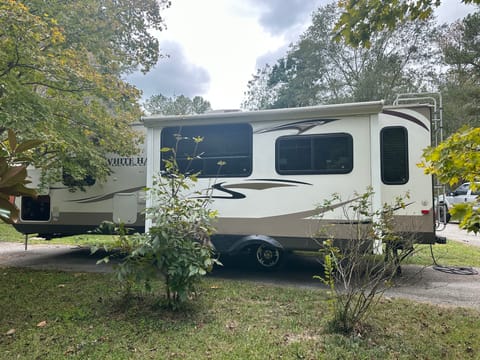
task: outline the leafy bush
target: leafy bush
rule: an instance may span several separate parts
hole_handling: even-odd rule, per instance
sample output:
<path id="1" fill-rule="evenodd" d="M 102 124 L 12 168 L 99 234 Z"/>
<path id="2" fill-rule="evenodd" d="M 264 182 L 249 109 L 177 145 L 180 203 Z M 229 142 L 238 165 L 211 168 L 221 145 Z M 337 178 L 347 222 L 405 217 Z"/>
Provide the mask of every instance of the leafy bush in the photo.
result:
<path id="1" fill-rule="evenodd" d="M 128 237 L 124 235 L 120 236 L 120 246 L 127 254 L 116 270 L 117 277 L 130 291 L 134 283 L 144 283 L 146 290 L 152 290 L 152 285 L 156 279 L 163 279 L 166 291 L 167 305 L 173 309 L 179 308 L 195 295 L 195 288 L 202 276 L 208 273 L 218 261 L 214 257 L 214 253 L 210 238 L 214 231 L 212 222 L 216 217 L 216 213 L 208 208 L 210 197 L 191 190 L 198 179 L 196 174 L 184 174 L 179 171 L 175 156 L 175 149 L 162 149 L 173 153 L 172 159 L 165 161 L 166 172 L 155 178 L 149 194 L 153 200 L 154 205 L 146 210 L 147 218 L 153 223 L 147 234 L 138 234 Z M 202 140 L 194 138 L 195 142 Z"/>
<path id="2" fill-rule="evenodd" d="M 463 181 L 470 182 L 473 190 L 478 190 L 479 187 L 478 182 L 480 178 L 480 127 L 473 128 L 463 127 L 449 137 L 436 147 L 430 147 L 424 150 L 423 157 L 423 161 L 418 165 L 423 168 L 427 174 L 431 174 L 437 176 L 440 182 L 447 184 L 451 186 Z M 459 204 L 454 204 L 453 208 L 449 209 L 453 218 L 460 221 L 459 226 L 463 229 L 476 234 L 480 231 L 480 200 L 478 197 L 475 202 Z"/>
<path id="3" fill-rule="evenodd" d="M 332 319 L 329 323 L 329 330 L 336 333 L 349 334 L 359 328 L 362 320 L 367 314 L 371 306 L 375 304 L 389 285 L 392 279 L 400 270 L 400 263 L 413 252 L 413 240 L 402 237 L 395 233 L 393 213 L 395 209 L 405 207 L 401 198 L 397 199 L 393 205 L 384 204 L 380 210 L 372 211 L 372 201 L 373 193 L 370 188 L 363 194 L 355 194 L 355 199 L 344 206 L 344 213 L 348 220 L 350 238 L 344 240 L 340 242 L 325 234 L 321 234 L 323 238 L 328 238 L 322 245 L 322 254 L 324 258 L 324 275 L 315 277 L 330 287 L 331 298 L 330 303 L 333 313 Z M 343 202 L 335 194 L 333 200 L 326 201 L 321 207 L 331 209 L 332 202 Z M 383 244 L 385 256 L 377 255 L 379 244 Z"/>

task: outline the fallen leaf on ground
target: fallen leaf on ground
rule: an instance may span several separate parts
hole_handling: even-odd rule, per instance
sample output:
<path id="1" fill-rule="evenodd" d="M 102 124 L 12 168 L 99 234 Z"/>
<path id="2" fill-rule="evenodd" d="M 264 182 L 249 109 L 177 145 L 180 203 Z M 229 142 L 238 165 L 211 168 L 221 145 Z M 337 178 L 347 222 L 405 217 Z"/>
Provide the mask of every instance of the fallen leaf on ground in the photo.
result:
<path id="1" fill-rule="evenodd" d="M 13 329 L 13 328 L 9 330 L 8 330 L 5 335 L 10 336 L 15 334 L 16 330 L 17 329 Z"/>
<path id="2" fill-rule="evenodd" d="M 47 323 L 46 321 L 42 321 L 38 323 L 37 326 L 38 327 L 44 327 L 48 324 Z"/>
<path id="3" fill-rule="evenodd" d="M 226 324 L 226 328 L 233 331 L 234 330 L 238 327 L 238 323 L 235 321 L 231 321 Z"/>

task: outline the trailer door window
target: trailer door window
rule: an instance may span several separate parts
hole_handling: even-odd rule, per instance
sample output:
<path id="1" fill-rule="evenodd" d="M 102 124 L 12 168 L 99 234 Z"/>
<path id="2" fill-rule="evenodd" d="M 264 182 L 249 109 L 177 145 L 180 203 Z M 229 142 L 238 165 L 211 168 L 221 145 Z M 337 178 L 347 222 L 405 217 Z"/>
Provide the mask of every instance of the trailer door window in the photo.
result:
<path id="1" fill-rule="evenodd" d="M 345 174 L 351 172 L 353 168 L 353 140 L 351 135 L 343 133 L 333 133 L 308 136 L 290 136 L 280 137 L 276 142 L 276 172 L 282 175 L 307 174 Z"/>
<path id="2" fill-rule="evenodd" d="M 381 174 L 383 183 L 389 185 L 399 185 L 407 183 L 409 179 L 408 146 L 408 133 L 405 127 L 387 127 L 382 129 L 380 134 L 381 140 Z"/>
<path id="3" fill-rule="evenodd" d="M 223 124 L 219 125 L 201 125 L 168 127 L 163 129 L 161 135 L 161 148 L 175 149 L 177 163 L 181 172 L 190 174 L 199 173 L 199 177 L 242 177 L 249 176 L 252 171 L 252 127 L 248 124 Z M 173 155 L 172 151 L 164 151 L 161 155 L 161 170 L 165 171 L 165 160 L 171 160 Z M 203 138 L 200 142 L 193 141 L 196 138 Z"/>

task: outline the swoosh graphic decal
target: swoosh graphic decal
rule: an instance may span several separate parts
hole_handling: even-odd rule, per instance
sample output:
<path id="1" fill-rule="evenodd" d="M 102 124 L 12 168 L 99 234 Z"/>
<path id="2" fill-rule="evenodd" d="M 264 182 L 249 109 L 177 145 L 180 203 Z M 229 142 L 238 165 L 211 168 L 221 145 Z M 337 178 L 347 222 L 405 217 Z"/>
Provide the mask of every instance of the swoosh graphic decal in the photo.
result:
<path id="1" fill-rule="evenodd" d="M 264 217 L 260 219 L 271 220 L 278 220 L 282 221 L 283 217 L 285 220 L 292 221 L 292 218 L 299 219 L 303 219 L 317 215 L 320 215 L 326 213 L 335 209 L 343 207 L 348 204 L 357 201 L 362 197 L 358 197 L 350 200 L 343 201 L 332 205 L 304 211 L 295 213 L 284 214 L 280 215 Z M 367 223 L 372 222 L 369 220 L 364 220 L 358 223 Z M 337 220 L 337 222 L 342 223 L 349 222 L 352 222 L 348 220 L 344 221 Z M 404 205 L 405 207 L 414 203 L 412 202 Z M 392 210 L 398 210 L 403 207 L 399 207 Z"/>
<path id="2" fill-rule="evenodd" d="M 292 219 L 304 219 L 312 216 L 319 215 L 346 205 L 361 198 L 359 197 L 354 199 L 340 202 L 326 207 L 318 208 L 313 209 L 299 212 L 286 214 L 271 216 L 266 216 L 258 219 L 261 219 L 267 221 L 273 221 L 271 220 L 280 221 L 292 221 Z"/>
<path id="3" fill-rule="evenodd" d="M 227 189 L 234 188 L 240 188 L 258 190 L 264 190 L 272 188 L 285 187 L 290 187 L 300 185 L 308 185 L 312 186 L 312 184 L 293 180 L 268 179 L 249 179 L 241 183 L 226 185 L 222 187 Z"/>
<path id="4" fill-rule="evenodd" d="M 297 135 L 301 134 L 317 126 L 326 124 L 330 122 L 336 121 L 338 119 L 312 119 L 310 120 L 306 120 L 285 124 L 264 129 L 255 131 L 256 134 L 258 134 L 277 131 L 291 129 L 298 130 Z"/>
<path id="5" fill-rule="evenodd" d="M 225 181 L 214 185 L 210 188 L 216 190 L 229 194 L 231 196 L 196 196 L 195 199 L 232 199 L 234 200 L 239 199 L 243 199 L 247 197 L 246 195 L 236 191 L 230 190 L 228 189 L 237 189 L 260 190 L 265 190 L 282 187 L 288 187 L 300 185 L 306 185 L 313 186 L 312 184 L 301 181 L 292 180 L 270 179 L 248 179 L 244 181 L 245 182 L 224 185 Z"/>
<path id="6" fill-rule="evenodd" d="M 292 187 L 297 185 L 291 184 L 273 183 L 254 182 L 250 182 L 252 183 L 246 183 L 236 184 L 226 185 L 222 188 L 228 189 L 237 188 L 242 189 L 263 190 L 269 189 L 271 188 L 288 187 Z"/>
<path id="7" fill-rule="evenodd" d="M 221 185 L 225 183 L 223 182 L 219 183 L 212 186 L 213 189 L 232 195 L 230 196 L 211 196 L 211 198 L 216 199 L 242 199 L 247 197 L 243 194 L 232 190 L 228 190 Z M 200 197 L 203 198 L 208 198 L 206 197 Z"/>
<path id="8" fill-rule="evenodd" d="M 223 185 L 226 183 L 224 182 L 219 183 L 212 186 L 212 190 L 213 189 L 232 195 L 230 196 L 201 196 L 196 198 L 228 199 L 241 199 L 246 198 L 246 195 L 229 189 L 238 189 L 261 190 L 267 190 L 273 188 L 286 187 L 290 187 L 300 185 L 307 185 L 312 186 L 312 184 L 304 182 L 292 180 L 270 179 L 249 179 L 245 182 Z"/>
<path id="9" fill-rule="evenodd" d="M 382 113 L 405 119 L 406 120 L 410 121 L 420 126 L 426 130 L 429 131 L 428 127 L 422 122 L 418 119 L 411 115 L 396 111 L 383 109 L 385 110 L 382 110 Z"/>
<path id="10" fill-rule="evenodd" d="M 300 181 L 292 180 L 271 179 L 270 179 L 251 179 L 246 181 L 265 181 L 274 182 L 287 183 L 305 185 L 313 185 L 313 184 Z"/>
<path id="11" fill-rule="evenodd" d="M 97 196 L 90 197 L 72 200 L 67 201 L 69 202 L 84 203 L 93 203 L 106 200 L 113 199 L 114 195 L 117 193 L 129 193 L 141 190 L 146 188 L 144 186 L 140 186 L 142 187 L 138 187 L 129 189 L 124 189 L 124 190 Z"/>

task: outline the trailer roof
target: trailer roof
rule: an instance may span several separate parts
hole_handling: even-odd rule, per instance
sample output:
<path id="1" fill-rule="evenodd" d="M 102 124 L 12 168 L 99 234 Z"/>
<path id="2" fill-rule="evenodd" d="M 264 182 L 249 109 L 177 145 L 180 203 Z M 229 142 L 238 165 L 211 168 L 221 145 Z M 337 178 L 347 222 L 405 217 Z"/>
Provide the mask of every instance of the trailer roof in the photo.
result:
<path id="1" fill-rule="evenodd" d="M 240 122 L 258 122 L 280 120 L 303 120 L 356 115 L 361 115 L 376 114 L 382 111 L 384 105 L 383 101 L 372 101 L 370 102 L 349 103 L 330 105 L 325 105 L 305 107 L 277 109 L 250 111 L 237 111 L 215 112 L 193 115 L 165 116 L 166 115 L 154 115 L 141 118 L 146 128 L 170 126 L 181 122 L 183 125 L 205 123 Z"/>

